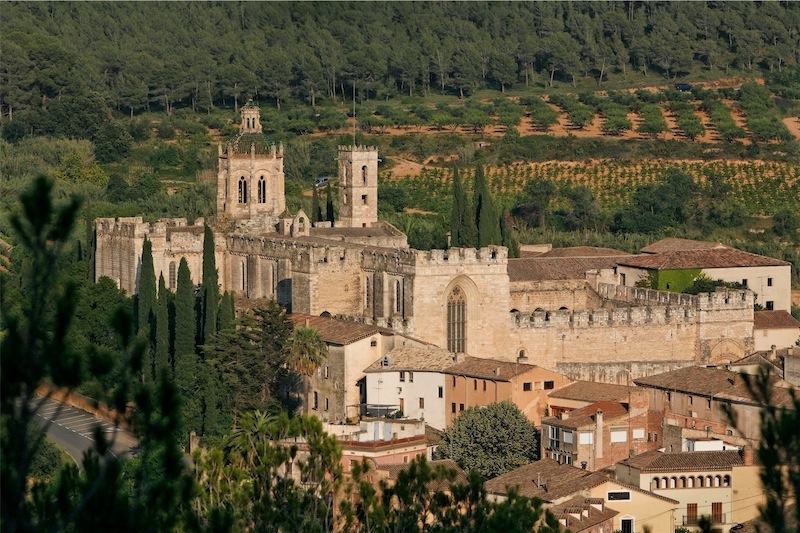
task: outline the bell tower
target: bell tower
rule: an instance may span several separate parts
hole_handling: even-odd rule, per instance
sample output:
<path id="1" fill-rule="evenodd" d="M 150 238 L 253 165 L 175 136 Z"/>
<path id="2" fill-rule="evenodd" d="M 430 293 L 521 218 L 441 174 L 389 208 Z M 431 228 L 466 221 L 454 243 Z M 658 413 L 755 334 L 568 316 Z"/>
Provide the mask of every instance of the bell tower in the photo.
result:
<path id="1" fill-rule="evenodd" d="M 338 168 L 339 184 L 339 218 L 335 226 L 342 227 L 370 227 L 377 223 L 378 219 L 377 191 L 378 187 L 378 152 L 376 147 L 358 146 L 339 146 Z"/>

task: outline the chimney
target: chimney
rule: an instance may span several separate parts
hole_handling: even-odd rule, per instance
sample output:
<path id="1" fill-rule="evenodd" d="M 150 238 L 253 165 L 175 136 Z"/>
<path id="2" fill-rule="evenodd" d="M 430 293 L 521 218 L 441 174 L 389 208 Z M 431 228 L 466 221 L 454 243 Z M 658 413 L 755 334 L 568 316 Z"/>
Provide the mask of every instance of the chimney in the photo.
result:
<path id="1" fill-rule="evenodd" d="M 745 446 L 742 450 L 742 454 L 743 464 L 746 466 L 752 466 L 754 462 L 754 452 L 752 446 Z"/>
<path id="2" fill-rule="evenodd" d="M 596 423 L 595 437 L 594 441 L 595 445 L 595 456 L 599 459 L 603 458 L 603 423 L 604 423 L 602 410 L 598 409 L 597 408 L 595 421 Z"/>
<path id="3" fill-rule="evenodd" d="M 777 346 L 773 344 L 772 346 L 771 344 L 771 356 L 773 360 L 777 357 Z"/>

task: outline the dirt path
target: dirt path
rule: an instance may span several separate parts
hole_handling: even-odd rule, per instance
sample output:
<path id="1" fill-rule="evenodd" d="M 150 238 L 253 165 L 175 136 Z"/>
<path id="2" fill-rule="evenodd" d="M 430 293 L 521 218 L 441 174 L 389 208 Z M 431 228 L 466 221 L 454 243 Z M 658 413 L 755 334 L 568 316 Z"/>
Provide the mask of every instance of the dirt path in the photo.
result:
<path id="1" fill-rule="evenodd" d="M 787 128 L 796 138 L 800 139 L 800 118 L 796 117 L 790 117 L 783 119 L 783 124 L 785 124 Z"/>

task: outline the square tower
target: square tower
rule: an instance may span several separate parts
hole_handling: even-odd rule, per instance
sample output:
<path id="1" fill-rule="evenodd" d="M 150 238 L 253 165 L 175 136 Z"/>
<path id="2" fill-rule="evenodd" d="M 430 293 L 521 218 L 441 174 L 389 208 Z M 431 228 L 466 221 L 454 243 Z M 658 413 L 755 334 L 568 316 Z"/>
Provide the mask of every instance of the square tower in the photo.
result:
<path id="1" fill-rule="evenodd" d="M 237 219 L 272 219 L 280 215 L 285 209 L 284 175 L 283 164 L 283 145 L 277 145 L 263 133 L 260 121 L 260 112 L 258 107 L 249 102 L 241 110 L 240 132 L 228 142 L 225 148 L 219 146 L 217 194 L 217 215 Z"/>
<path id="2" fill-rule="evenodd" d="M 378 204 L 378 152 L 376 147 L 358 146 L 339 146 L 338 166 L 339 184 L 339 218 L 335 226 L 342 227 L 370 227 L 377 223 Z"/>

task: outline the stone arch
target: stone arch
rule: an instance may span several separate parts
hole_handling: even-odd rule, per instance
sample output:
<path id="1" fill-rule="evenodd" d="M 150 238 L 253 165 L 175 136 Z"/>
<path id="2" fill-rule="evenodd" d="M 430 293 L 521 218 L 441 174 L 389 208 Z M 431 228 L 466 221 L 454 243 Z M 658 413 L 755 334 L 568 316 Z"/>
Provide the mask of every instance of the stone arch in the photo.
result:
<path id="1" fill-rule="evenodd" d="M 320 317 L 330 318 L 332 317 L 331 313 L 326 310 L 327 311 L 323 311 L 320 315 Z"/>
<path id="2" fill-rule="evenodd" d="M 731 339 L 722 339 L 713 346 L 710 352 L 710 362 L 728 362 L 738 360 L 745 356 L 745 351 L 743 346 L 735 340 Z"/>
<path id="3" fill-rule="evenodd" d="M 238 203 L 243 204 L 248 204 L 248 181 L 245 176 L 240 176 L 238 183 Z"/>
<path id="4" fill-rule="evenodd" d="M 466 275 L 459 275 L 450 281 L 443 294 L 442 306 L 445 312 L 443 313 L 445 340 L 448 350 L 460 349 L 466 351 L 470 337 L 471 317 L 475 316 L 476 306 L 480 306 L 481 298 L 478 288 L 474 281 Z M 457 288 L 459 294 L 454 294 Z"/>

